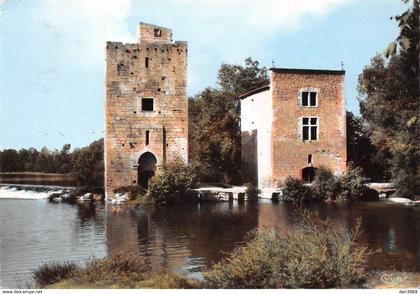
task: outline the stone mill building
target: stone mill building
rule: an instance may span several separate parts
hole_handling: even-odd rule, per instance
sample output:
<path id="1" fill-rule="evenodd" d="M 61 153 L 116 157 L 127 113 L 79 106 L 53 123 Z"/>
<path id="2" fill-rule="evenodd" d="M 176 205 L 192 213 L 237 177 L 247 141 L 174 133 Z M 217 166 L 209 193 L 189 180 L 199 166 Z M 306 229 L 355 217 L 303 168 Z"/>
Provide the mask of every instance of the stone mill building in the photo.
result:
<path id="1" fill-rule="evenodd" d="M 261 189 L 276 188 L 280 181 L 285 179 L 289 175 L 309 182 L 313 180 L 316 169 L 321 166 L 330 167 L 337 175 L 346 171 L 346 121 L 344 95 L 343 93 L 344 71 L 276 68 L 271 68 L 270 73 L 270 84 L 241 95 L 241 126 L 242 148 L 242 166 L 244 181 L 254 182 Z"/>
<path id="2" fill-rule="evenodd" d="M 172 41 L 172 30 L 166 28 L 140 22 L 138 33 L 138 42 L 133 44 L 124 44 L 120 42 L 106 42 L 106 78 L 105 118 L 106 122 L 105 141 L 105 190 L 107 198 L 112 197 L 116 188 L 140 184 L 145 186 L 152 175 L 174 156 L 181 156 L 186 162 L 188 158 L 188 103 L 186 91 L 187 43 L 182 41 Z"/>

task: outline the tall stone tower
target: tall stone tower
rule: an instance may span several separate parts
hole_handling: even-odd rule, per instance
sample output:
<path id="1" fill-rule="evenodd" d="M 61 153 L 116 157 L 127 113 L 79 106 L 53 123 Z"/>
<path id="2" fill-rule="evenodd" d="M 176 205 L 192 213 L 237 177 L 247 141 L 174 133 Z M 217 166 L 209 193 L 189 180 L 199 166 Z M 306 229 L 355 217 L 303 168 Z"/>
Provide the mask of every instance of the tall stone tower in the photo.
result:
<path id="1" fill-rule="evenodd" d="M 186 162 L 188 158 L 188 103 L 186 92 L 187 42 L 178 41 L 172 42 L 172 29 L 170 29 L 140 22 L 138 33 L 138 43 L 132 44 L 124 44 L 120 42 L 106 42 L 106 84 L 105 113 L 106 126 L 105 143 L 105 190 L 107 198 L 113 198 L 115 189 L 120 187 L 138 185 L 146 186 L 149 179 L 154 174 L 169 160 L 175 156 L 181 156 Z"/>

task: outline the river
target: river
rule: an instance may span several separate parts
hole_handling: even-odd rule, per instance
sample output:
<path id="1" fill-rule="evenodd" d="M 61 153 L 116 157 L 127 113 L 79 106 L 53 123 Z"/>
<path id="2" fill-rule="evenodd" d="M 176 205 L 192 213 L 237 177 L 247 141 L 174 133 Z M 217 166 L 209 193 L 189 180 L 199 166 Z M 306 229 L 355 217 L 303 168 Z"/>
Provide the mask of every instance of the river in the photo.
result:
<path id="1" fill-rule="evenodd" d="M 30 272 L 42 262 L 71 260 L 83 262 L 93 257 L 102 257 L 108 254 L 123 253 L 138 254 L 150 259 L 155 268 L 163 266 L 175 272 L 186 276 L 199 278 L 204 267 L 218 261 L 236 246 L 245 243 L 248 233 L 256 229 L 269 226 L 280 226 L 291 229 L 298 227 L 297 214 L 293 206 L 287 203 L 266 201 L 240 204 L 233 202 L 199 204 L 169 207 L 132 207 L 119 209 L 99 202 L 93 203 L 72 204 L 50 202 L 46 199 L 0 199 L 0 287 L 22 287 L 33 286 Z M 392 269 L 415 272 L 420 271 L 420 208 L 394 204 L 384 200 L 377 202 L 349 204 L 345 203 L 329 203 L 308 205 L 308 209 L 315 211 L 323 218 L 328 217 L 347 229 L 353 229 L 360 218 L 362 231 L 359 240 L 375 252 L 368 259 L 369 268 L 375 270 L 387 270 Z"/>

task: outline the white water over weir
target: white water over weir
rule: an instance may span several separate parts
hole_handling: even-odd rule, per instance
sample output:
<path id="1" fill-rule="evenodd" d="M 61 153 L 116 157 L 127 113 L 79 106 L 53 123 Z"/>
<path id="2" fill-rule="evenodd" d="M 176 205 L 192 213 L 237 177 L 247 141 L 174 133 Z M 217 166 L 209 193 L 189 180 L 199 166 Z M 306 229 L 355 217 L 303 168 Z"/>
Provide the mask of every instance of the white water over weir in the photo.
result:
<path id="1" fill-rule="evenodd" d="M 65 195 L 76 189 L 73 187 L 52 186 L 46 185 L 35 185 L 13 184 L 0 184 L 0 199 L 47 199 L 50 195 L 55 194 Z"/>

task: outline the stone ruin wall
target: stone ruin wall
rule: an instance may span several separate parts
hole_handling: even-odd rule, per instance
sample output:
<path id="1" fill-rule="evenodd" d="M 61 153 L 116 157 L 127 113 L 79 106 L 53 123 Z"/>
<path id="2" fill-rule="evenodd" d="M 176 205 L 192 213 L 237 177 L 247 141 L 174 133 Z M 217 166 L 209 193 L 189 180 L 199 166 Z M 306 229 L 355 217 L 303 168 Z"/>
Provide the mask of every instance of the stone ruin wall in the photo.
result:
<path id="1" fill-rule="evenodd" d="M 107 197 L 112 197 L 114 190 L 119 187 L 136 185 L 138 178 L 138 161 L 141 154 L 148 151 L 154 154 L 157 159 L 157 167 L 158 171 L 172 156 L 179 155 L 187 161 L 188 153 L 188 102 L 186 90 L 187 42 L 172 42 L 172 30 L 142 23 L 140 23 L 139 40 L 137 44 L 124 44 L 120 42 L 106 42 L 106 82 L 105 116 L 106 124 L 105 147 L 105 189 Z M 141 98 L 154 98 L 154 111 L 142 111 Z M 146 131 L 149 131 L 149 143 L 146 147 Z M 160 29 L 160 37 L 155 36 L 155 29 Z"/>

